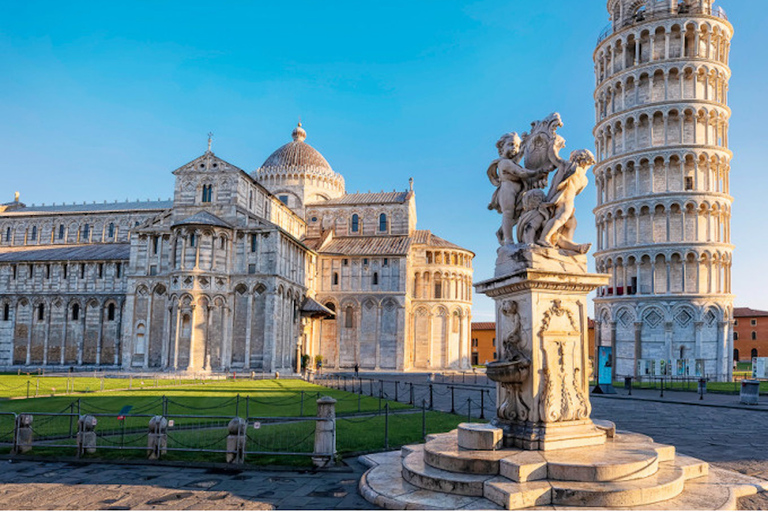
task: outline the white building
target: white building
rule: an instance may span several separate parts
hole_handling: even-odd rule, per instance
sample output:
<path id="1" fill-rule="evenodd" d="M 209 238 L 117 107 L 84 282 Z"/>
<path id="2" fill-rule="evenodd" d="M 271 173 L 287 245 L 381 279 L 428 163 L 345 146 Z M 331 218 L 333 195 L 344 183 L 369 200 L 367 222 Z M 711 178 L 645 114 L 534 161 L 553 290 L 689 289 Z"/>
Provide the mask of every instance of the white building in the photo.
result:
<path id="1" fill-rule="evenodd" d="M 731 377 L 732 331 L 731 259 L 730 224 L 732 198 L 729 193 L 730 152 L 728 148 L 728 58 L 733 30 L 723 11 L 708 0 L 608 0 L 611 25 L 602 33 L 594 54 L 596 81 L 596 124 L 594 130 L 598 162 L 594 169 L 598 194 L 595 212 L 599 243 L 595 254 L 597 271 L 612 275 L 611 285 L 598 291 L 595 308 L 598 344 L 613 346 L 615 375 L 704 375 L 723 381 Z"/>
<path id="2" fill-rule="evenodd" d="M 411 188 L 402 191 L 346 195 L 343 179 L 306 140 L 306 132 L 299 126 L 293 132 L 293 141 L 278 149 L 251 175 L 209 152 L 175 170 L 174 200 L 73 205 L 27 206 L 17 200 L 0 207 L 0 366 L 63 366 L 212 371 L 235 369 L 272 371 L 297 369 L 299 355 L 323 356 L 325 368 L 385 369 L 402 371 L 467 368 L 469 359 L 472 253 L 428 232 L 416 230 L 415 194 Z"/>

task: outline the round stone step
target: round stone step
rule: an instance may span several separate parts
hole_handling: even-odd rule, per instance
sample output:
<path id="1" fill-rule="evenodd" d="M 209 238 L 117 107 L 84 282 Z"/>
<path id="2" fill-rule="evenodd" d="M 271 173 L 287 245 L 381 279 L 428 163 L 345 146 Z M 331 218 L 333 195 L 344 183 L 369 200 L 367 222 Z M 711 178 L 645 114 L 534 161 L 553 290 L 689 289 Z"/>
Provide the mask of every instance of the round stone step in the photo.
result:
<path id="1" fill-rule="evenodd" d="M 405 481 L 419 488 L 432 491 L 438 491 L 457 495 L 483 497 L 483 483 L 492 476 L 470 474 L 447 471 L 433 467 L 425 463 L 423 450 L 417 450 L 402 459 L 402 476 Z"/>
<path id="2" fill-rule="evenodd" d="M 452 436 L 439 436 L 426 443 L 424 447 L 424 459 L 427 464 L 438 469 L 463 473 L 490 475 L 495 475 L 499 473 L 499 460 L 510 455 L 510 451 L 506 449 L 494 451 L 482 450 L 466 450 L 459 447 L 456 435 Z"/>
<path id="3" fill-rule="evenodd" d="M 602 446 L 561 450 L 544 453 L 544 457 L 547 462 L 547 472 L 549 480 L 592 482 L 604 482 L 641 479 L 652 475 L 657 472 L 659 462 L 657 452 L 651 448 L 644 449 L 643 445 L 634 448 L 624 445 L 607 444 Z"/>
<path id="4" fill-rule="evenodd" d="M 655 474 L 642 479 L 613 482 L 563 482 L 551 480 L 549 482 L 552 487 L 552 505 L 570 506 L 596 508 L 636 507 L 671 499 L 682 493 L 685 485 L 685 478 L 684 471 L 672 463 L 663 463 Z"/>

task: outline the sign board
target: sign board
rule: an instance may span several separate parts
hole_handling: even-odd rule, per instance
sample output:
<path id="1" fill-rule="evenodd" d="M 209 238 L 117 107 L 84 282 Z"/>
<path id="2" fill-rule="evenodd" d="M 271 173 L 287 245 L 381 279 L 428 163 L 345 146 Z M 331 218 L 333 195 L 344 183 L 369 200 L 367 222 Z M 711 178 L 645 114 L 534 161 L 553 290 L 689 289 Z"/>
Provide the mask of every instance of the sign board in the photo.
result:
<path id="1" fill-rule="evenodd" d="M 756 357 L 752 359 L 752 379 L 768 379 L 768 357 Z"/>
<path id="2" fill-rule="evenodd" d="M 92 421 L 92 425 L 95 427 L 97 424 L 97 419 L 94 417 Z"/>
<path id="3" fill-rule="evenodd" d="M 259 422 L 254 422 L 253 424 L 253 428 L 256 429 L 260 429 L 261 425 L 261 423 Z"/>
<path id="4" fill-rule="evenodd" d="M 603 384 L 612 384 L 612 347 L 608 346 L 598 346 L 598 368 L 597 379 L 598 385 Z"/>
<path id="5" fill-rule="evenodd" d="M 168 421 L 168 427 L 173 427 L 174 425 L 174 419 L 173 421 L 172 419 Z"/>
<path id="6" fill-rule="evenodd" d="M 131 412 L 132 407 L 131 405 L 127 405 L 122 408 L 118 414 L 117 419 L 120 420 L 124 420 L 126 416 Z"/>

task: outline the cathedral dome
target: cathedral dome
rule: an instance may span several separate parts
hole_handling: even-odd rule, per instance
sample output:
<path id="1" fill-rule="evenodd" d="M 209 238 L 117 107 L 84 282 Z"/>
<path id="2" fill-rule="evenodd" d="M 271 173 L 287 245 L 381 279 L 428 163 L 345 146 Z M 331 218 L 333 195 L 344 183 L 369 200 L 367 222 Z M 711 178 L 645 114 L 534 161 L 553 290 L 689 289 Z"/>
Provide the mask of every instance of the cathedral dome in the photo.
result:
<path id="1" fill-rule="evenodd" d="M 305 142 L 306 133 L 300 122 L 292 133 L 292 141 L 282 146 L 271 154 L 257 171 L 258 176 L 269 174 L 297 171 L 311 172 L 336 177 L 336 173 L 332 169 L 330 165 L 320 152 Z"/>
<path id="2" fill-rule="evenodd" d="M 314 148 L 305 142 L 307 135 L 300 122 L 292 132 L 292 141 L 282 146 L 272 153 L 251 176 L 261 183 L 271 192 L 278 197 L 296 213 L 303 217 L 305 204 L 322 202 L 342 196 L 345 192 L 344 178 L 333 170 L 325 158 Z"/>

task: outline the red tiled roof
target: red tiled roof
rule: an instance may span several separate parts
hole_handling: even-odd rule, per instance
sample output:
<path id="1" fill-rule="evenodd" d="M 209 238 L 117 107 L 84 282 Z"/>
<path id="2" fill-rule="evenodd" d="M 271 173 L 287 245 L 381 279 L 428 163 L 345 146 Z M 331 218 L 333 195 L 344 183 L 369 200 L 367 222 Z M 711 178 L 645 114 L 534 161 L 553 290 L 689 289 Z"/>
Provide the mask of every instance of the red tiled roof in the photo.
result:
<path id="1" fill-rule="evenodd" d="M 426 245 L 430 247 L 454 249 L 470 252 L 472 252 L 444 239 L 432 234 L 430 230 L 415 230 L 411 236 L 414 245 Z"/>
<path id="2" fill-rule="evenodd" d="M 322 254 L 333 254 L 354 256 L 357 255 L 407 255 L 410 243 L 409 237 L 405 236 L 375 236 L 373 237 L 344 237 L 334 238 L 325 246 L 317 251 Z M 312 242 L 309 243 L 305 242 L 310 247 L 312 247 Z"/>
<path id="3" fill-rule="evenodd" d="M 405 203 L 410 196 L 411 192 L 407 191 L 382 192 L 374 193 L 360 193 L 346 194 L 340 197 L 327 200 L 311 204 L 314 206 L 353 205 L 362 204 L 382 204 Z"/>
<path id="4" fill-rule="evenodd" d="M 471 327 L 472 331 L 479 330 L 495 330 L 496 326 L 495 322 L 472 322 Z"/>
<path id="5" fill-rule="evenodd" d="M 768 317 L 768 311 L 761 310 L 757 310 L 746 307 L 735 307 L 733 313 L 734 318 L 753 317 Z"/>

